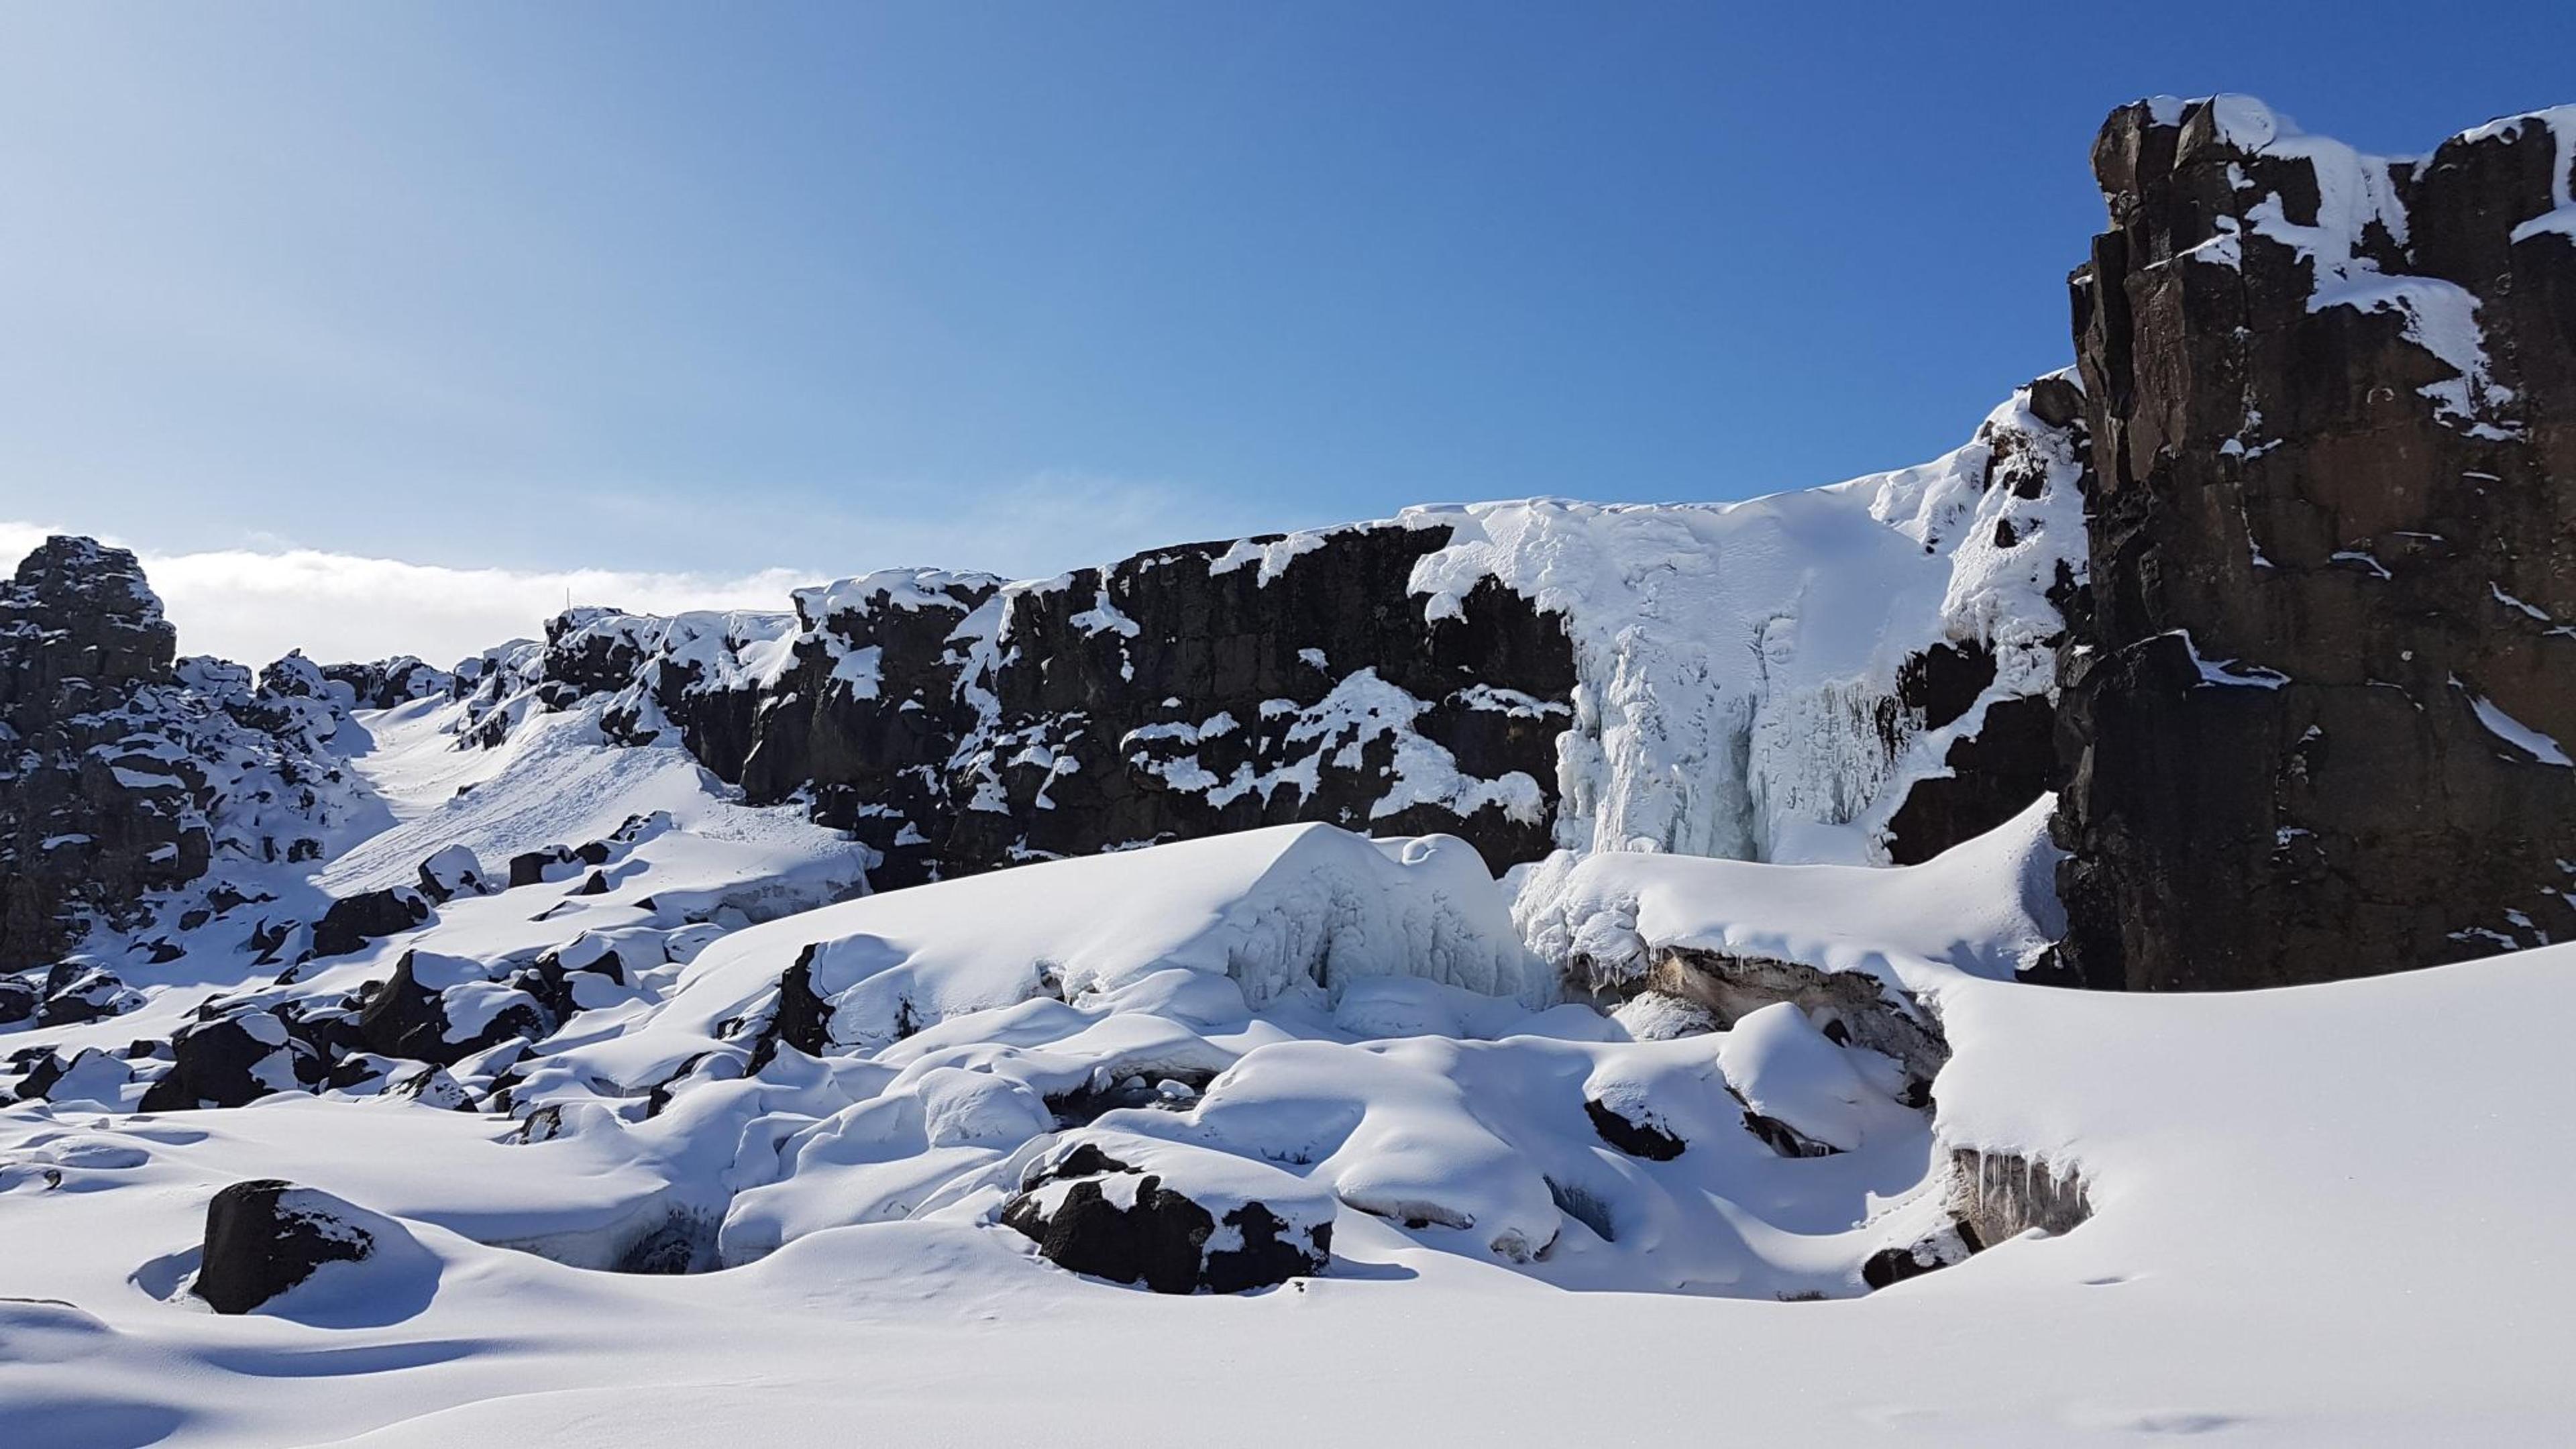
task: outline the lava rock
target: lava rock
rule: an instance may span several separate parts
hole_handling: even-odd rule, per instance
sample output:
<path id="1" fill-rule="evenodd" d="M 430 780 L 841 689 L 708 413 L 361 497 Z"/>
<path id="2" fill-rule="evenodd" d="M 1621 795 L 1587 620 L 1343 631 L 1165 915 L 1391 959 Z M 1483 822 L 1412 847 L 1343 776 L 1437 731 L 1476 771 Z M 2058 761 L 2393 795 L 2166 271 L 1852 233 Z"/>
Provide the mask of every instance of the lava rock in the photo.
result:
<path id="1" fill-rule="evenodd" d="M 61 963 L 50 969 L 44 978 L 43 999 L 35 1013 L 36 1024 L 43 1026 L 78 1025 L 124 1014 L 141 1004 L 141 996 L 110 971 L 77 963 Z"/>
<path id="2" fill-rule="evenodd" d="M 455 843 L 442 849 L 419 864 L 420 893 L 434 903 L 443 904 L 460 895 L 482 895 L 497 888 L 485 878 L 479 859 L 469 846 Z"/>
<path id="3" fill-rule="evenodd" d="M 551 845 L 512 856 L 508 870 L 508 888 L 515 888 L 544 883 L 548 878 L 549 872 L 573 866 L 578 859 L 571 850 L 560 845 Z"/>
<path id="4" fill-rule="evenodd" d="M 384 985 L 368 1000 L 358 1019 L 358 1032 L 371 1052 L 448 1067 L 512 1039 L 537 1040 L 556 1025 L 534 997 L 493 980 L 487 967 L 467 959 L 407 950 Z"/>
<path id="5" fill-rule="evenodd" d="M 311 1090 L 328 1074 L 323 1059 L 291 1034 L 286 1020 L 275 1012 L 254 1010 L 192 1023 L 172 1035 L 172 1068 L 147 1090 L 140 1107 L 146 1112 L 238 1107 L 281 1091 Z"/>
<path id="6" fill-rule="evenodd" d="M 420 892 L 404 887 L 389 887 L 335 900 L 312 930 L 312 951 L 316 957 L 331 957 L 353 953 L 372 940 L 406 931 L 428 919 L 432 910 L 428 899 Z"/>
<path id="7" fill-rule="evenodd" d="M 1587 1114 L 1601 1138 L 1611 1146 L 1630 1155 L 1656 1161 L 1666 1161 L 1680 1156 L 1688 1144 L 1658 1123 L 1631 1120 L 1597 1098 L 1586 1098 L 1585 1105 Z"/>
<path id="8" fill-rule="evenodd" d="M 1953 1265 L 1969 1256 L 1972 1250 L 1961 1231 L 1954 1225 L 1916 1243 L 1880 1249 L 1864 1261 L 1860 1271 L 1865 1287 L 1876 1290 Z"/>
<path id="9" fill-rule="evenodd" d="M 2423 160 L 2376 164 L 2333 148 L 2257 145 L 2270 120 L 2225 97 L 2163 113 L 2142 102 L 2112 114 L 2092 153 L 2111 223 L 2073 283 L 2074 329 L 2095 467 L 2085 493 L 2090 585 L 2060 656 L 2061 744 L 2069 764 L 2053 825 L 2069 927 L 2057 959 L 2071 979 L 2109 989 L 2263 988 L 2418 967 L 2576 936 L 2576 690 L 2576 354 L 2576 241 L 2525 225 L 2566 195 L 2569 140 L 2536 115 L 2456 135 Z M 2328 256 L 2346 251 L 2382 296 L 2406 286 L 2455 298 L 2470 347 L 2435 352 L 2408 307 L 2325 304 Z M 2323 194 L 2383 197 L 2353 215 L 2319 217 Z M 2274 221 L 2333 232 L 2323 245 Z"/>
<path id="10" fill-rule="evenodd" d="M 221 1315 L 250 1313 L 306 1281 L 326 1263 L 367 1261 L 377 1250 L 376 1235 L 369 1220 L 382 1221 L 330 1195 L 281 1180 L 269 1179 L 234 1184 L 219 1191 L 209 1203 L 200 1266 L 191 1291 Z"/>
<path id="11" fill-rule="evenodd" d="M 1274 1168 L 1195 1148 L 1112 1139 L 1122 1154 L 1151 1153 L 1161 1171 L 1142 1170 L 1085 1139 L 1032 1172 L 1002 1214 L 1002 1222 L 1038 1242 L 1040 1254 L 1068 1270 L 1170 1293 L 1246 1291 L 1321 1272 L 1330 1260 L 1331 1195 Z M 1209 1159 L 1232 1180 L 1251 1175 L 1276 1182 L 1275 1193 L 1227 1207 L 1222 1218 L 1166 1179 L 1166 1173 L 1195 1165 L 1193 1159 Z"/>
<path id="12" fill-rule="evenodd" d="M 132 1079 L 132 1070 L 126 1063 L 97 1048 L 82 1047 L 67 1057 L 47 1048 L 30 1063 L 16 1092 L 24 1100 L 94 1101 L 113 1106 Z"/>

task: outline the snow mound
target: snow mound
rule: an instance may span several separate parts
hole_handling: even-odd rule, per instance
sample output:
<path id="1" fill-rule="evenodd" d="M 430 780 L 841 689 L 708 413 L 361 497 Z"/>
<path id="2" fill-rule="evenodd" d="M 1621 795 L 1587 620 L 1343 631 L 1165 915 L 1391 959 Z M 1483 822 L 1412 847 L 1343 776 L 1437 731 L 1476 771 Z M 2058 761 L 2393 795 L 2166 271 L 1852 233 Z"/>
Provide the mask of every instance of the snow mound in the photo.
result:
<path id="1" fill-rule="evenodd" d="M 1538 1004 L 1553 995 L 1553 978 L 1524 948 L 1483 862 L 1462 842 L 1442 837 L 1373 841 L 1323 825 L 1271 828 L 1130 852 L 1040 864 L 851 901 L 732 936 L 697 959 L 663 1017 L 699 1031 L 741 1014 L 801 960 L 814 993 L 831 1006 L 831 1041 L 882 1046 L 953 1016 L 1043 998 L 1071 1000 L 1115 991 L 1157 971 L 1174 967 L 1226 977 L 1256 1009 L 1308 985 L 1331 991 L 1367 977 L 1403 976 Z"/>

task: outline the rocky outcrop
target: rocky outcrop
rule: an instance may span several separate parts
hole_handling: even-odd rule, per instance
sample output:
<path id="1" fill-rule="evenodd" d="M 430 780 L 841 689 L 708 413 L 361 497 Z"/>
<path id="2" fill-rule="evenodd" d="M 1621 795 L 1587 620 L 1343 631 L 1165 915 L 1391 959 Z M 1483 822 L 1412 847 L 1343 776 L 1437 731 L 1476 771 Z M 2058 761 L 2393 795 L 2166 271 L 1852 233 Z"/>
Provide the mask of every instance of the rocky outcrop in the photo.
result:
<path id="1" fill-rule="evenodd" d="M 407 950 L 392 974 L 370 997 L 358 1021 L 358 1031 L 368 1049 L 383 1056 L 453 1066 L 498 1044 L 517 1039 L 534 1040 L 554 1028 L 553 1016 L 523 982 L 496 980 L 497 971 L 467 959 Z"/>
<path id="2" fill-rule="evenodd" d="M 156 726 L 154 691 L 171 683 L 176 637 L 131 553 L 58 536 L 28 555 L 0 595 L 0 727 L 6 727 L 6 796 L 0 796 L 0 966 L 37 965 L 70 948 L 93 918 L 117 925 L 134 921 L 145 893 L 190 881 L 205 871 L 213 843 L 195 801 L 206 780 Z"/>
<path id="3" fill-rule="evenodd" d="M 2051 1235 L 2067 1233 L 2090 1218 L 2092 1211 L 2083 1177 L 2074 1169 L 2015 1153 L 1953 1148 L 1950 1155 L 1946 1207 L 1969 1251 L 1981 1251 L 2035 1229 Z"/>
<path id="4" fill-rule="evenodd" d="M 173 1065 L 146 1093 L 140 1105 L 146 1112 L 237 1107 L 279 1091 L 310 1091 L 326 1075 L 323 1060 L 310 1045 L 294 1036 L 285 1017 L 273 1011 L 252 1010 L 193 1023 L 172 1036 Z"/>
<path id="5" fill-rule="evenodd" d="M 333 957 L 355 952 L 373 940 L 403 932 L 427 920 L 433 911 L 427 896 L 409 887 L 388 887 L 333 900 L 312 930 L 312 954 L 318 957 Z"/>
<path id="6" fill-rule="evenodd" d="M 2382 160 L 2297 132 L 2253 101 L 2224 96 L 2212 102 L 2141 102 L 2113 114 L 2093 152 L 2112 222 L 2073 281 L 2076 334 L 2095 465 L 2086 490 L 2091 588 L 2060 667 L 2070 777 L 2053 830 L 2070 855 L 2059 880 L 2071 924 L 2059 965 L 2095 987 L 2249 988 L 2421 966 L 2576 936 L 2576 425 L 2576 108 L 2500 121 L 2450 139 L 2424 160 Z"/>
<path id="7" fill-rule="evenodd" d="M 367 663 L 343 663 L 322 666 L 320 672 L 326 679 L 345 689 L 351 707 L 383 710 L 422 698 L 447 698 L 456 684 L 453 674 L 433 667 L 414 656 L 405 655 Z"/>
<path id="8" fill-rule="evenodd" d="M 319 859 L 327 832 L 354 809 L 362 792 L 327 749 L 336 707 L 304 691 L 321 680 L 299 656 L 280 662 L 263 685 L 242 667 L 206 658 L 174 659 L 175 636 L 132 553 L 79 538 L 54 537 L 30 554 L 0 591 L 0 969 L 53 963 L 99 929 L 136 932 L 154 923 L 160 905 L 227 859 L 263 862 Z M 146 940 L 159 960 L 180 948 Z"/>
<path id="9" fill-rule="evenodd" d="M 1496 584 L 1433 618 L 1409 587 L 1414 565 L 1448 541 L 1448 528 L 1388 523 L 1307 535 L 1173 547 L 1047 581 L 1009 585 L 988 576 L 905 569 L 796 592 L 794 615 L 692 614 L 666 619 L 586 608 L 553 620 L 541 651 L 497 654 L 470 671 L 468 739 L 497 744 L 529 709 L 564 709 L 603 695 L 602 731 L 621 744 L 677 741 L 755 804 L 803 801 L 820 822 L 849 830 L 875 853 L 879 888 L 1019 863 L 1280 823 L 1321 820 L 1382 833 L 1454 832 L 1473 841 L 1497 869 L 1545 853 L 1551 842 L 1557 738 L 1571 714 L 1572 654 L 1561 620 Z"/>
<path id="10" fill-rule="evenodd" d="M 1040 582 L 902 569 L 796 592 L 794 614 L 566 612 L 539 643 L 504 646 L 457 670 L 469 743 L 497 744 L 532 713 L 589 707 L 613 743 L 681 745 L 755 804 L 797 803 L 870 847 L 876 887 L 1274 824 L 1321 821 L 1380 835 L 1440 832 L 1468 838 L 1497 871 L 1563 847 L 1664 849 L 1755 858 L 1926 858 L 2007 818 L 2050 785 L 2058 598 L 2081 582 L 2077 479 L 2086 450 L 2079 389 L 2059 375 L 2024 388 L 1947 458 L 1833 489 L 1740 505 L 1617 508 L 1549 501 L 1409 510 L 1399 518 L 1307 533 L 1175 546 Z M 1861 595 L 1816 586 L 1846 572 L 1872 580 Z"/>

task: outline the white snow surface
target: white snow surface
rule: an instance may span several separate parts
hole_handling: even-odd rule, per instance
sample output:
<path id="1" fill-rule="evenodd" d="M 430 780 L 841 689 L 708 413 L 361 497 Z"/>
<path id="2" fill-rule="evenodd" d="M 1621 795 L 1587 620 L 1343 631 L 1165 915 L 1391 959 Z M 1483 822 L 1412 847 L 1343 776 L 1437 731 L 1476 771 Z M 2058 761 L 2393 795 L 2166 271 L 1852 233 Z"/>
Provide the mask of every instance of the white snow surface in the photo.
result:
<path id="1" fill-rule="evenodd" d="M 2050 864 L 2041 805 L 1992 835 L 1916 868 L 1794 867 L 1636 853 L 1597 856 L 1519 894 L 1537 943 L 1607 915 L 1644 946 L 1712 942 L 1884 978 L 1933 1005 L 1954 1049 L 1929 1118 L 1892 1100 L 1874 1054 L 1835 1046 L 1785 1003 L 1718 1030 L 1643 1040 L 1589 1007 L 1514 1001 L 1431 979 L 1408 921 L 1448 910 L 1486 968 L 1518 963 L 1501 888 L 1438 842 L 1376 842 L 1309 827 L 1023 870 L 730 926 L 650 927 L 637 895 L 704 862 L 655 854 L 684 824 L 627 848 L 613 896 L 573 897 L 570 879 L 452 902 L 418 931 L 322 966 L 321 985 L 382 973 L 403 947 L 484 957 L 611 934 L 638 964 L 646 933 L 678 949 L 637 972 L 634 1000 L 577 1016 L 521 1073 L 519 1120 L 403 1099 L 282 1093 L 245 1109 L 139 1116 L 101 1099 L 0 1108 L 0 1397 L 15 1441 L 47 1445 L 793 1442 L 859 1424 L 894 1442 L 988 1442 L 1041 1422 L 1062 1443 L 1253 1442 L 1641 1441 L 1725 1432 L 1754 1442 L 2086 1444 L 2192 1431 L 2251 1443 L 2549 1442 L 2576 1408 L 2550 1325 L 2576 1284 L 2556 1227 L 2576 1166 L 2560 1152 L 2555 1061 L 2576 1020 L 2568 947 L 2389 978 L 2219 997 L 2098 995 L 2015 984 L 2002 970 L 2050 929 L 2029 893 Z M 1055 1269 L 995 1218 L 1017 1183 L 1083 1140 L 1186 1186 L 1211 1206 L 1262 1200 L 1293 1225 L 1330 1221 L 1334 1259 L 1323 1275 L 1245 1297 L 1160 1297 Z M 223 1319 L 187 1297 L 207 1198 L 224 1183 L 276 1175 L 354 1204 L 389 1250 L 326 1270 L 259 1313 Z M 961 1008 L 899 1040 L 748 1065 L 714 1030 L 809 940 L 891 956 Z M 1942 1272 L 1860 1297 L 1858 1258 L 1935 1227 L 1951 1148 L 2015 1155 L 2080 1175 L 2096 1215 L 2061 1238 L 2009 1242 Z M 1363 963 L 1300 978 L 1334 950 L 1254 941 L 1281 902 L 1370 896 Z M 1529 1345 L 1614 1344 L 1618 1384 L 1598 1392 L 1534 1392 Z M 1066 1130 L 1048 1099 L 1147 1076 L 1181 1084 Z M 1585 1118 L 1587 1100 L 1688 1142 L 1667 1162 L 1614 1151 Z M 604 1270 L 653 1232 L 697 1242 L 705 1271 L 666 1277 Z M 1738 1101 L 1844 1152 L 1787 1159 L 1743 1130 Z M 652 1111 L 633 1084 L 683 1037 L 706 1053 Z M 121 1042 L 189 991 L 162 986 L 144 1013 L 41 1037 Z M 1061 988 L 987 1004 L 973 992 L 1044 959 Z M 1742 1389 L 1717 1407 L 1686 1391 L 1716 1360 Z M 1151 1347 L 1054 1373 L 1067 1343 Z"/>

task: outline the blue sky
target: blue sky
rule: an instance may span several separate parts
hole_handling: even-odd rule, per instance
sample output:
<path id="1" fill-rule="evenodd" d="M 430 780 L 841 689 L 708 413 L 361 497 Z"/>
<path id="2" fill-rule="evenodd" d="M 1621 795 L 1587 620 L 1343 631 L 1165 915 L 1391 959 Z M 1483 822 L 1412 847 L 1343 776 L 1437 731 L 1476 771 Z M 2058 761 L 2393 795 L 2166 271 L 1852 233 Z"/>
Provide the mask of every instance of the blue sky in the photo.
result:
<path id="1" fill-rule="evenodd" d="M 1958 443 L 2008 387 L 2067 359 L 2063 279 L 2101 219 L 2084 158 L 2103 112 L 2138 93 L 2244 90 L 2365 149 L 2415 152 L 2491 115 L 2576 98 L 2576 5 L 2509 3 L 2452 26 L 2411 5 L 2270 5 L 2211 12 L 2101 7 L 1330 4 L 10 4 L 0 30 L 0 518 L 115 534 L 151 551 L 302 548 L 454 566 L 843 573 L 911 561 L 1049 571 L 1152 542 L 1380 515 L 1408 502 L 1549 493 L 1648 500 L 1740 497 L 1918 461 Z"/>

